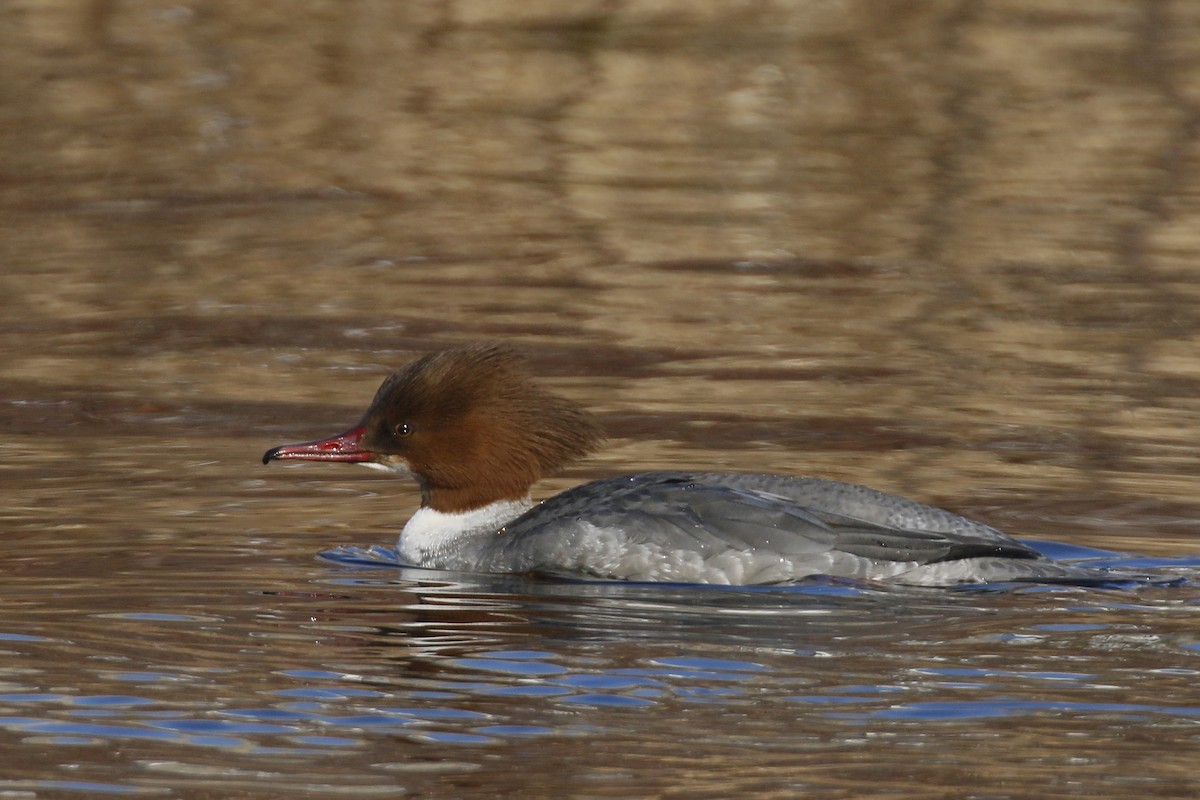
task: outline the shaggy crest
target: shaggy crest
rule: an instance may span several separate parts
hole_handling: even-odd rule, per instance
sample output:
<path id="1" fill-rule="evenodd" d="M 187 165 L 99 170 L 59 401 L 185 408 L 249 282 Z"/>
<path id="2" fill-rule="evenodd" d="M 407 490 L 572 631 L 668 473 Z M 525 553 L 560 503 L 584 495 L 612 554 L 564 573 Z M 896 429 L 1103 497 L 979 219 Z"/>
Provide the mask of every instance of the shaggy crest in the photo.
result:
<path id="1" fill-rule="evenodd" d="M 532 381 L 519 356 L 504 346 L 485 344 L 447 350 L 424 356 L 385 380 L 362 421 L 366 429 L 362 445 L 388 461 L 397 461 L 414 474 L 422 486 L 424 504 L 442 512 L 463 511 L 496 501 L 522 499 L 536 480 L 591 452 L 604 437 L 594 417 L 570 401 L 546 390 Z"/>

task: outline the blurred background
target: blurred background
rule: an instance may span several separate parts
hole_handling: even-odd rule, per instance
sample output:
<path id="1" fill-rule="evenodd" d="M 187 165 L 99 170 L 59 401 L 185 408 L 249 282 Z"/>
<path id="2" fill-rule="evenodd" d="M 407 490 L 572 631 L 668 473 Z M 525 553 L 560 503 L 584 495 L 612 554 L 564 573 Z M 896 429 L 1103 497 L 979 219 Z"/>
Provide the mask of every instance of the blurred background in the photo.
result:
<path id="1" fill-rule="evenodd" d="M 891 595 L 876 589 L 756 594 L 584 587 L 341 570 L 312 556 L 330 545 L 389 545 L 420 497 L 410 483 L 339 465 L 260 465 L 268 446 L 330 435 L 355 423 L 384 374 L 424 352 L 479 339 L 511 342 L 545 382 L 598 412 L 612 437 L 608 449 L 537 487 L 541 497 L 586 478 L 664 467 L 770 471 L 850 480 L 955 509 L 1022 536 L 1152 555 L 1194 554 L 1200 468 L 1200 3 L 1160 0 L 318 0 L 197 3 L 156 0 L 5 0 L 0 5 L 0 745 L 0 789 L 15 796 L 304 796 L 789 797 L 818 786 L 839 797 L 1062 797 L 1195 796 L 1196 591 Z"/>
<path id="2" fill-rule="evenodd" d="M 276 440 L 322 435 L 354 422 L 382 375 L 421 352 L 477 339 L 505 339 L 530 356 L 535 370 L 605 416 L 613 446 L 584 468 L 588 474 L 670 465 L 817 473 L 918 496 L 1040 534 L 1133 537 L 1144 547 L 1177 533 L 1172 517 L 1194 518 L 1200 403 L 1197 134 L 1200 129 L 1200 7 L 1181 2 L 1007 2 L 585 0 L 208 4 L 10 0 L 0 11 L 0 205 L 0 373 L 10 477 L 38 477 L 109 468 L 110 457 L 80 466 L 79 455 L 145 445 L 112 476 L 125 481 L 166 452 L 173 471 L 180 457 L 221 470 L 219 496 Z"/>

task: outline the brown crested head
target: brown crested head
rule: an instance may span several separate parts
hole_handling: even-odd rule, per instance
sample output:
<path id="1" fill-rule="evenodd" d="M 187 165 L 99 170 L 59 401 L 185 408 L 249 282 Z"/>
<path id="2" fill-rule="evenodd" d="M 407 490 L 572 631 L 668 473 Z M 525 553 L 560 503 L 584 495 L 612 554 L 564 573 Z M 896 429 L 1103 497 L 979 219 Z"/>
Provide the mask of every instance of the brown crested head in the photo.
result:
<path id="1" fill-rule="evenodd" d="M 604 437 L 594 417 L 570 401 L 546 390 L 533 381 L 520 358 L 507 347 L 489 344 L 463 347 L 434 353 L 421 358 L 385 379 L 362 421 L 362 448 L 375 454 L 375 460 L 413 472 L 422 486 L 424 504 L 442 512 L 464 511 L 496 501 L 524 498 L 536 480 L 591 452 Z"/>

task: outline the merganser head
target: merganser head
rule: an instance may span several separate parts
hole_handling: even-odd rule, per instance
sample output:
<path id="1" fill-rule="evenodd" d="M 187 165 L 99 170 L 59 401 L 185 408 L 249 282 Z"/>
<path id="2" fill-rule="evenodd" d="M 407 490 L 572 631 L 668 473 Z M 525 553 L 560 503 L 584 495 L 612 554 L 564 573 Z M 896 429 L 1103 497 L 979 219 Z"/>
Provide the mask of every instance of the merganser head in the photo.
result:
<path id="1" fill-rule="evenodd" d="M 444 512 L 466 511 L 498 501 L 523 499 L 536 480 L 593 450 L 603 438 L 599 425 L 585 410 L 534 383 L 517 355 L 502 345 L 475 345 L 426 355 L 385 379 L 358 426 L 324 440 L 274 447 L 265 453 L 262 460 L 304 460 L 352 462 L 414 476 L 422 488 L 423 505 Z"/>

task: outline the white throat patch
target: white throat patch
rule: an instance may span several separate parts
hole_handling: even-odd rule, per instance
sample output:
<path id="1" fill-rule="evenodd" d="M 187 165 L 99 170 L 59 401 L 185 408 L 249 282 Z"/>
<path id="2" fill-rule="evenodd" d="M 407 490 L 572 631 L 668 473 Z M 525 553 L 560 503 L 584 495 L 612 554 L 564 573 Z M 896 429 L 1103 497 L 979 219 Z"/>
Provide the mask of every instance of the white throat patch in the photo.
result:
<path id="1" fill-rule="evenodd" d="M 527 497 L 517 501 L 500 501 L 469 511 L 452 513 L 442 512 L 426 507 L 420 508 L 409 520 L 402 531 L 396 547 L 401 560 L 416 566 L 451 569 L 468 569 L 472 539 L 481 534 L 490 535 L 532 507 L 532 501 Z"/>

